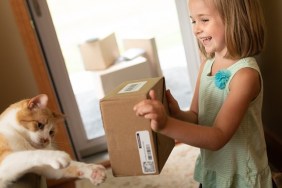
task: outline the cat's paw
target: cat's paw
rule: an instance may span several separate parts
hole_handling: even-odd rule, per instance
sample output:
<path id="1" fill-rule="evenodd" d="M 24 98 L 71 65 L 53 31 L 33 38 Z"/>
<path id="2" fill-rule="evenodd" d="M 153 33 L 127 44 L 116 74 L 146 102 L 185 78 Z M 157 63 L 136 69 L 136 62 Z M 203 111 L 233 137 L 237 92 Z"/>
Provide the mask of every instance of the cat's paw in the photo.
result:
<path id="1" fill-rule="evenodd" d="M 65 168 L 70 165 L 71 160 L 70 156 L 65 152 L 61 151 L 53 151 L 52 154 L 52 156 L 49 156 L 48 162 L 51 167 L 55 169 L 60 169 Z"/>
<path id="2" fill-rule="evenodd" d="M 92 171 L 90 179 L 90 181 L 93 183 L 91 184 L 98 185 L 102 183 L 106 180 L 106 170 L 104 166 L 100 165 L 92 165 Z"/>
<path id="3" fill-rule="evenodd" d="M 85 178 L 89 179 L 93 185 L 98 185 L 102 183 L 106 180 L 106 170 L 104 166 L 95 164 L 89 164 L 85 166 L 83 170 L 81 170 L 81 175 Z"/>

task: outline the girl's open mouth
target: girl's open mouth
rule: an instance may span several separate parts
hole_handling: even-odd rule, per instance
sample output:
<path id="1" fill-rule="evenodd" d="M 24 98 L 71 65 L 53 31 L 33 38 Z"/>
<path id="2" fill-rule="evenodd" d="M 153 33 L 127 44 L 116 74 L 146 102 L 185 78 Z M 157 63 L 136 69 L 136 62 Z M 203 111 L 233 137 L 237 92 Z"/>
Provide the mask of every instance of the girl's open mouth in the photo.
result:
<path id="1" fill-rule="evenodd" d="M 202 41 L 203 45 L 207 45 L 208 43 L 212 38 L 213 37 L 206 37 L 202 38 Z"/>

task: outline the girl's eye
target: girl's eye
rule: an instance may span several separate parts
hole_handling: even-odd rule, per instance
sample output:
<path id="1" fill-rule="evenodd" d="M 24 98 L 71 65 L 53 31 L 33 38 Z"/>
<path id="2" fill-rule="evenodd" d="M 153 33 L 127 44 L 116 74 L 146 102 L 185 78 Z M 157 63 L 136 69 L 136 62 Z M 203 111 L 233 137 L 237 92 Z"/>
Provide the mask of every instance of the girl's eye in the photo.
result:
<path id="1" fill-rule="evenodd" d="M 209 21 L 209 19 L 203 19 L 200 21 L 204 22 L 204 23 Z"/>
<path id="2" fill-rule="evenodd" d="M 39 122 L 38 121 L 37 127 L 41 130 L 43 130 L 45 125 Z"/>
<path id="3" fill-rule="evenodd" d="M 190 20 L 192 24 L 195 24 L 196 23 L 195 18 L 194 20 L 191 16 L 190 19 Z"/>
<path id="4" fill-rule="evenodd" d="M 194 24 L 196 23 L 196 22 L 194 18 L 190 16 L 189 19 L 193 25 Z"/>
<path id="5" fill-rule="evenodd" d="M 55 131 L 53 130 L 52 129 L 49 133 L 49 134 L 52 138 L 55 134 Z"/>
<path id="6" fill-rule="evenodd" d="M 209 21 L 209 19 L 203 19 L 199 20 L 200 22 L 205 23 Z M 191 20 L 192 25 L 193 24 L 196 24 L 196 21 L 195 20 Z"/>

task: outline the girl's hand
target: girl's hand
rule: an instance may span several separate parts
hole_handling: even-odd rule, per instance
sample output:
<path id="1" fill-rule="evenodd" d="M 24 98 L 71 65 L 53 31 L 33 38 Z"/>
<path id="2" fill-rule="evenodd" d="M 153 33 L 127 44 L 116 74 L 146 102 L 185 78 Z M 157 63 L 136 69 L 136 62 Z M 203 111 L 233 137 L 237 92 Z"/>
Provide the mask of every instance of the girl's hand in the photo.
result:
<path id="1" fill-rule="evenodd" d="M 151 126 L 152 130 L 158 132 L 165 128 L 167 120 L 167 114 L 165 110 L 164 106 L 156 97 L 155 91 L 151 90 L 149 93 L 149 95 L 151 99 L 147 99 L 142 101 L 135 105 L 133 109 L 136 113 L 137 116 L 141 116 L 145 118 L 146 119 L 150 119 L 151 121 Z"/>
<path id="2" fill-rule="evenodd" d="M 168 91 L 167 89 L 166 94 L 167 100 L 169 108 L 170 114 L 173 117 L 177 118 L 177 116 L 181 111 L 181 110 L 178 103 L 174 97 L 172 95 L 169 89 Z"/>

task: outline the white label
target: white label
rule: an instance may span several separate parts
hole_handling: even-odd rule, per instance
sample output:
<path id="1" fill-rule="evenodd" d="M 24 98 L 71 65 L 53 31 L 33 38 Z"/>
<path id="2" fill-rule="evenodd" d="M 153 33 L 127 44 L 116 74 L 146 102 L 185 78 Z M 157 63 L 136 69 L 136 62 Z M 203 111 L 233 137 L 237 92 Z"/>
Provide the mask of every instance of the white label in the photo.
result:
<path id="1" fill-rule="evenodd" d="M 137 144 L 139 152 L 140 159 L 142 170 L 144 174 L 152 174 L 156 172 L 156 170 L 153 155 L 152 150 L 149 133 L 148 131 L 138 131 L 137 133 L 136 131 L 136 136 Z"/>
<path id="2" fill-rule="evenodd" d="M 148 81 L 145 81 L 141 82 L 137 82 L 128 84 L 119 91 L 118 93 L 124 93 L 135 92 L 141 89 L 147 82 Z"/>

